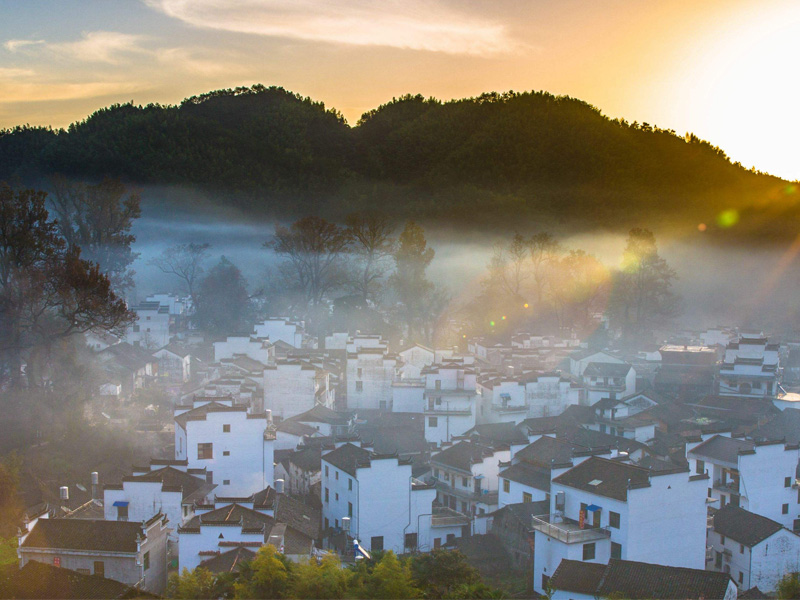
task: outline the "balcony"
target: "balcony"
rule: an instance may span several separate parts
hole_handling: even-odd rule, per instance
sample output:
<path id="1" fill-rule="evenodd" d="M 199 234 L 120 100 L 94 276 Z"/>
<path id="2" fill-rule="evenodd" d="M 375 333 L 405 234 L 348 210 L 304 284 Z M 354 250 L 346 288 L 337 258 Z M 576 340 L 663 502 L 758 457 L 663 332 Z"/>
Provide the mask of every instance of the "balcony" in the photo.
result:
<path id="1" fill-rule="evenodd" d="M 568 518 L 550 514 L 550 515 L 533 516 L 533 528 L 550 537 L 567 544 L 582 543 L 605 539 L 610 537 L 610 532 L 608 528 L 602 527 L 593 527 L 585 525 L 583 529 L 580 528 L 579 522 Z"/>
<path id="2" fill-rule="evenodd" d="M 499 404 L 493 403 L 491 406 L 491 410 L 495 412 L 503 413 L 524 412 L 528 411 L 527 405 L 519 405 Z"/>
<path id="3" fill-rule="evenodd" d="M 433 514 L 431 520 L 431 525 L 433 528 L 448 527 L 455 527 L 467 525 L 470 523 L 470 518 L 466 515 L 446 507 L 435 507 L 433 510 Z"/>
<path id="4" fill-rule="evenodd" d="M 440 389 L 430 388 L 426 388 L 424 394 L 425 397 L 468 396 L 473 396 L 477 395 L 477 390 L 474 388 L 464 388 L 463 386 L 459 388 Z"/>
<path id="5" fill-rule="evenodd" d="M 716 480 L 712 485 L 713 489 L 724 492 L 739 495 L 740 491 L 739 481 L 732 481 L 728 480 L 724 481 L 720 480 Z"/>
<path id="6" fill-rule="evenodd" d="M 434 416 L 470 416 L 472 412 L 471 408 L 466 409 L 450 408 L 445 404 L 432 406 L 428 405 L 424 410 L 424 414 Z"/>

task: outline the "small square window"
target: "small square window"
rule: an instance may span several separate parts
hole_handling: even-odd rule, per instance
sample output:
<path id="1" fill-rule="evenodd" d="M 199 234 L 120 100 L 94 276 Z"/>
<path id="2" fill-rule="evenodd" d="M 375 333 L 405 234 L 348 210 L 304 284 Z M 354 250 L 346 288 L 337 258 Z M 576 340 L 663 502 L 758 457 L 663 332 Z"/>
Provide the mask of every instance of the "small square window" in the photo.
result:
<path id="1" fill-rule="evenodd" d="M 335 471 L 335 479 L 338 480 L 339 478 L 339 472 L 337 471 Z"/>
<path id="2" fill-rule="evenodd" d="M 223 424 L 223 431 L 224 433 L 228 433 L 231 431 L 231 427 L 230 424 Z"/>
<path id="3" fill-rule="evenodd" d="M 583 560 L 594 560 L 596 555 L 596 548 L 595 543 L 588 543 L 583 545 Z"/>
<path id="4" fill-rule="evenodd" d="M 432 428 L 434 428 L 438 427 L 438 417 L 429 417 L 428 422 L 428 426 Z"/>
<path id="5" fill-rule="evenodd" d="M 509 493 L 510 491 L 510 481 L 506 479 L 503 479 L 503 489 L 504 493 Z"/>
<path id="6" fill-rule="evenodd" d="M 228 479 L 224 480 L 223 481 L 223 485 L 230 485 L 230 480 Z"/>
<path id="7" fill-rule="evenodd" d="M 609 511 L 609 527 L 619 529 L 620 527 L 620 514 L 612 511 Z"/>
<path id="8" fill-rule="evenodd" d="M 225 450 L 227 451 L 223 451 L 223 456 L 230 456 L 230 451 L 229 451 Z"/>
<path id="9" fill-rule="evenodd" d="M 531 493 L 525 492 L 523 492 L 522 497 L 523 504 L 524 503 L 531 503 L 532 501 L 532 497 Z"/>
<path id="10" fill-rule="evenodd" d="M 786 515 L 789 511 L 789 505 L 787 504 L 783 504 L 782 507 L 782 514 Z"/>
<path id="11" fill-rule="evenodd" d="M 348 481 L 348 490 L 352 491 L 353 487 L 353 481 L 354 480 L 350 479 Z"/>

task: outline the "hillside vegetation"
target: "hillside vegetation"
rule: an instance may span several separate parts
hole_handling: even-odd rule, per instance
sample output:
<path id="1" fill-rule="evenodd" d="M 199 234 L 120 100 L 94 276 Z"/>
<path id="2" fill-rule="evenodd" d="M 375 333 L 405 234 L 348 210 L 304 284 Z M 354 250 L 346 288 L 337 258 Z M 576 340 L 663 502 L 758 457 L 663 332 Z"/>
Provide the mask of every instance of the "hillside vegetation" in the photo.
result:
<path id="1" fill-rule="evenodd" d="M 337 111 L 274 86 L 215 91 L 190 98 L 175 106 L 124 104 L 102 109 L 64 131 L 24 126 L 0 132 L 0 179 L 39 183 L 55 172 L 84 180 L 112 176 L 140 184 L 177 185 L 205 191 L 225 202 L 267 216 L 292 216 L 312 212 L 330 216 L 377 206 L 400 217 L 499 226 L 531 219 L 548 226 L 623 228 L 642 221 L 713 225 L 722 210 L 739 210 L 740 233 L 756 234 L 767 225 L 796 232 L 798 221 L 794 188 L 780 179 L 748 170 L 729 160 L 722 150 L 691 135 L 684 136 L 648 125 L 609 119 L 583 101 L 539 92 L 492 94 L 447 102 L 404 95 L 365 114 L 353 128 Z"/>

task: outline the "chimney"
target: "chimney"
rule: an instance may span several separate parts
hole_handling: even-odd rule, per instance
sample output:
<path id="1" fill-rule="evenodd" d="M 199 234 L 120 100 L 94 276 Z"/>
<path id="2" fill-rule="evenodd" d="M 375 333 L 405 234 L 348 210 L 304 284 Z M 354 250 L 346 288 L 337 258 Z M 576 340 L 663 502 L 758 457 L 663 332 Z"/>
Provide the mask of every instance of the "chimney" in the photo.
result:
<path id="1" fill-rule="evenodd" d="M 284 479 L 276 479 L 275 482 L 275 489 L 277 494 L 283 494 L 284 492 Z"/>
<path id="2" fill-rule="evenodd" d="M 99 476 L 98 472 L 91 472 L 91 487 L 92 499 L 95 500 L 99 499 Z"/>
<path id="3" fill-rule="evenodd" d="M 59 489 L 59 505 L 62 507 L 66 507 L 68 503 L 69 499 L 69 488 L 66 486 L 61 486 Z"/>

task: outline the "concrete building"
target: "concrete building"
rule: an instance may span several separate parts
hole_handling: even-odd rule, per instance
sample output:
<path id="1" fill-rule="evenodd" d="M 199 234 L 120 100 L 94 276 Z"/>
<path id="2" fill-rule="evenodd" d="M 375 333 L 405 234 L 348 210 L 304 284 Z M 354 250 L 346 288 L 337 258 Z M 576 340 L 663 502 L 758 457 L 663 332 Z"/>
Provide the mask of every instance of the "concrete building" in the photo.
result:
<path id="1" fill-rule="evenodd" d="M 273 418 L 287 419 L 306 412 L 319 405 L 333 410 L 335 402 L 335 393 L 331 385 L 331 373 L 303 361 L 287 359 L 279 359 L 274 364 L 265 368 L 263 376 L 264 400 L 264 409 L 272 411 Z"/>
<path id="2" fill-rule="evenodd" d="M 226 359 L 233 359 L 239 356 L 245 356 L 257 361 L 265 366 L 273 364 L 275 359 L 275 350 L 271 341 L 264 337 L 242 336 L 228 336 L 226 340 L 214 342 L 214 362 L 220 362 Z"/>
<path id="3" fill-rule="evenodd" d="M 742 332 L 739 337 L 738 341 L 729 343 L 725 349 L 724 359 L 719 368 L 719 395 L 747 397 L 768 397 L 776 395 L 779 391 L 780 369 L 779 344 L 769 344 L 768 340 L 761 332 L 749 333 Z"/>
<path id="4" fill-rule="evenodd" d="M 316 348 L 316 345 L 310 336 L 306 333 L 303 323 L 284 318 L 270 318 L 255 325 L 254 330 L 256 338 L 268 338 L 273 344 L 280 341 L 296 349 L 309 348 Z"/>
<path id="5" fill-rule="evenodd" d="M 782 440 L 776 441 L 757 442 L 715 435 L 687 449 L 687 456 L 695 473 L 708 473 L 708 497 L 718 509 L 732 504 L 777 522 L 791 530 L 800 530 L 800 495 L 797 490 L 796 475 L 800 454 L 797 445 L 786 445 Z"/>
<path id="6" fill-rule="evenodd" d="M 136 314 L 136 319 L 127 329 L 123 340 L 136 347 L 140 347 L 151 350 L 162 348 L 170 343 L 170 309 L 168 305 L 161 305 L 159 301 L 145 301 L 129 308 Z"/>
<path id="7" fill-rule="evenodd" d="M 777 522 L 735 506 L 728 505 L 713 515 L 713 526 L 708 535 L 708 545 L 711 549 L 707 568 L 731 575 L 741 591 L 756 587 L 763 592 L 774 593 L 780 580 L 788 573 L 800 571 L 800 536 L 788 530 Z"/>
<path id="8" fill-rule="evenodd" d="M 435 364 L 425 368 L 422 372 L 425 382 L 424 400 L 425 404 L 423 412 L 425 416 L 425 437 L 428 442 L 440 445 L 466 433 L 476 425 L 477 400 L 476 375 L 474 370 L 460 362 L 448 362 L 441 364 Z"/>
<path id="9" fill-rule="evenodd" d="M 597 457 L 591 457 L 553 479 L 551 483 L 551 508 L 549 514 L 534 518 L 533 527 L 535 531 L 534 590 L 542 594 L 561 561 L 565 559 L 606 564 L 611 559 L 632 560 L 671 566 L 701 569 L 705 567 L 706 495 L 706 475 L 690 475 L 688 467 L 655 471 L 613 460 Z"/>
<path id="10" fill-rule="evenodd" d="M 72 519 L 38 519 L 32 529 L 19 537 L 18 557 L 21 569 L 30 561 L 36 561 L 75 571 L 82 574 L 104 577 L 160 595 L 166 590 L 167 570 L 167 518 L 160 512 L 143 522 L 132 522 Z"/>
<path id="11" fill-rule="evenodd" d="M 351 410 L 366 409 L 392 411 L 392 383 L 395 378 L 398 361 L 396 355 L 390 354 L 384 346 L 377 347 L 352 345 L 348 343 L 346 376 L 347 388 L 347 408 Z"/>
<path id="12" fill-rule="evenodd" d="M 636 390 L 636 371 L 629 363 L 623 363 L 590 362 L 585 368 L 582 375 L 582 383 L 586 389 L 588 404 L 593 405 L 600 400 L 605 398 L 618 399 L 634 394 Z"/>
<path id="13" fill-rule="evenodd" d="M 188 468 L 207 470 L 207 479 L 217 485 L 217 493 L 228 496 L 243 496 L 251 494 L 273 484 L 274 472 L 273 468 L 275 436 L 266 414 L 250 414 L 246 405 L 236 405 L 217 398 L 195 406 L 180 406 L 175 408 L 175 459 L 188 461 Z"/>

